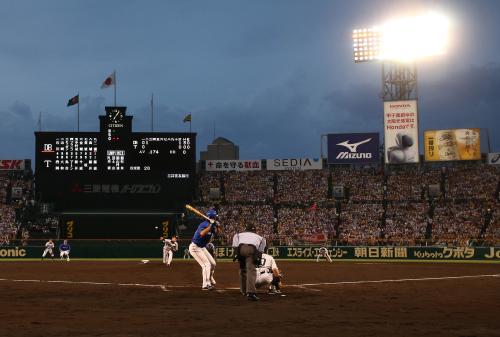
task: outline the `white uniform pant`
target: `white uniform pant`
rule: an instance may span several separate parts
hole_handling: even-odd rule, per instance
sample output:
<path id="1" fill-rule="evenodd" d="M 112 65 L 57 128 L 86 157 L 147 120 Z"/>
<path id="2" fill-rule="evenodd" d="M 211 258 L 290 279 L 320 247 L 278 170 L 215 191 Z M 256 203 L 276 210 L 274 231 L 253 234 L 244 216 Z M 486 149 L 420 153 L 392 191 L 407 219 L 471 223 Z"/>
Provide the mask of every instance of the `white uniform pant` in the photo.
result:
<path id="1" fill-rule="evenodd" d="M 66 258 L 69 262 L 69 253 L 71 252 L 67 251 L 60 251 L 60 257 L 61 259 Z"/>
<path id="2" fill-rule="evenodd" d="M 194 243 L 191 243 L 189 247 L 189 251 L 192 256 L 198 262 L 202 269 L 202 287 L 205 287 L 216 284 L 214 279 L 213 276 L 215 269 L 216 263 L 214 259 L 210 254 L 206 248 L 202 248 L 198 246 Z"/>
<path id="3" fill-rule="evenodd" d="M 163 248 L 163 263 L 169 265 L 170 265 L 171 262 L 173 258 L 173 251 L 171 250 L 166 249 L 168 248 Z"/>
<path id="4" fill-rule="evenodd" d="M 256 288 L 258 288 L 263 286 L 267 286 L 271 284 L 273 280 L 273 273 L 268 270 L 257 268 L 256 283 Z"/>
<path id="5" fill-rule="evenodd" d="M 44 257 L 48 254 L 49 254 L 53 257 L 54 257 L 53 250 L 52 248 L 46 248 L 43 253 L 42 257 Z"/>

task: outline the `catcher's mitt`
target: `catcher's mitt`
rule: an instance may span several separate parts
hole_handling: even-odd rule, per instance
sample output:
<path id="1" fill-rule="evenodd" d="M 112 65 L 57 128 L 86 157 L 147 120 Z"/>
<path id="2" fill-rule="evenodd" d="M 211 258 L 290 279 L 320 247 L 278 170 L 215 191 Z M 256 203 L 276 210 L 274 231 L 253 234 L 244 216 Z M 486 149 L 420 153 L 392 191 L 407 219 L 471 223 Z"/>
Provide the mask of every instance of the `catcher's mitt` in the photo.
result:
<path id="1" fill-rule="evenodd" d="M 271 283 L 273 285 L 278 289 L 283 288 L 284 286 L 283 282 L 284 274 L 280 271 L 278 276 L 274 276 L 273 274 L 273 279 Z"/>

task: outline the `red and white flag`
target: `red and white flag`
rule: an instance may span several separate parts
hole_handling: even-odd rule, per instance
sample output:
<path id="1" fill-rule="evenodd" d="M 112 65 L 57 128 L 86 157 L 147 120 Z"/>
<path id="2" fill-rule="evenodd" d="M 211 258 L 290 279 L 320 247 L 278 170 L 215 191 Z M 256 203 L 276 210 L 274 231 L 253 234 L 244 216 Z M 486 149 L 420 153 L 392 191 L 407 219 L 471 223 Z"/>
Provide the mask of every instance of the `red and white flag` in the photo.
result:
<path id="1" fill-rule="evenodd" d="M 103 82 L 101 86 L 101 89 L 107 88 L 115 84 L 115 72 L 114 72 L 108 76 Z"/>

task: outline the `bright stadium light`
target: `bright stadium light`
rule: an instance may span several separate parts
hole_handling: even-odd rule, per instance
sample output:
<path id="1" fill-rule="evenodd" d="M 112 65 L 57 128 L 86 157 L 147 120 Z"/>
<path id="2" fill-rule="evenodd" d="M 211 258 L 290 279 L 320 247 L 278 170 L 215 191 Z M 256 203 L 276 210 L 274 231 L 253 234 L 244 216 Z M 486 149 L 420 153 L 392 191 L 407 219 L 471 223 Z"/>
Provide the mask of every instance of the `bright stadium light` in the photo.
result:
<path id="1" fill-rule="evenodd" d="M 390 21 L 379 27 L 375 27 L 368 29 L 354 29 L 353 35 L 354 61 L 357 63 L 377 60 L 398 61 L 413 61 L 420 58 L 431 56 L 444 54 L 447 46 L 449 23 L 448 19 L 442 15 L 434 12 L 430 12 L 424 15 L 399 19 Z"/>
<path id="2" fill-rule="evenodd" d="M 356 63 L 363 62 L 371 61 L 375 60 L 380 59 L 381 36 L 381 32 L 379 28 L 374 27 L 367 29 L 355 29 L 353 32 L 353 37 L 354 59 Z"/>

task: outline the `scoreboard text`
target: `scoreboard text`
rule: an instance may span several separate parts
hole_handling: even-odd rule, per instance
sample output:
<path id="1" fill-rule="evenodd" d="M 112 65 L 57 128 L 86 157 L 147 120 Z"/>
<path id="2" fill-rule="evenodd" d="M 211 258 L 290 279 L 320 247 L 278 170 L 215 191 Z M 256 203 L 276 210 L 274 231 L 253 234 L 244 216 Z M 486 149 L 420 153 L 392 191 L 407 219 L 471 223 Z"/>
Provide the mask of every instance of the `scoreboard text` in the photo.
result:
<path id="1" fill-rule="evenodd" d="M 36 132 L 36 192 L 43 202 L 54 202 L 57 210 L 80 209 L 158 209 L 162 210 L 176 208 L 191 200 L 194 195 L 196 155 L 195 149 L 196 133 L 158 133 L 132 132 L 132 116 L 126 116 L 124 107 L 106 107 L 106 116 L 100 116 L 100 132 Z"/>

